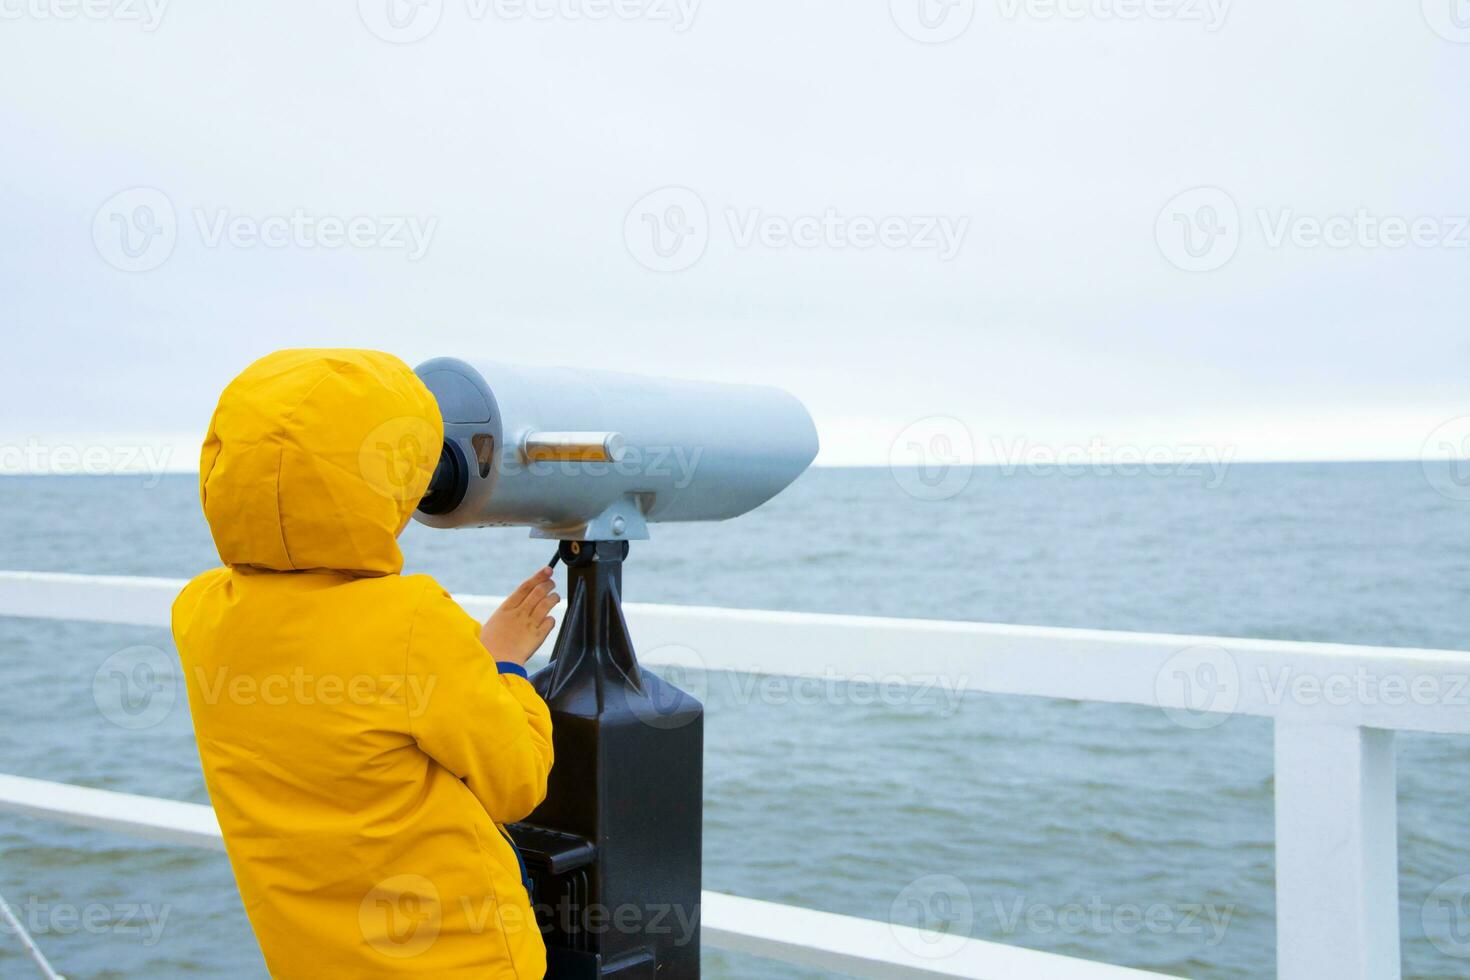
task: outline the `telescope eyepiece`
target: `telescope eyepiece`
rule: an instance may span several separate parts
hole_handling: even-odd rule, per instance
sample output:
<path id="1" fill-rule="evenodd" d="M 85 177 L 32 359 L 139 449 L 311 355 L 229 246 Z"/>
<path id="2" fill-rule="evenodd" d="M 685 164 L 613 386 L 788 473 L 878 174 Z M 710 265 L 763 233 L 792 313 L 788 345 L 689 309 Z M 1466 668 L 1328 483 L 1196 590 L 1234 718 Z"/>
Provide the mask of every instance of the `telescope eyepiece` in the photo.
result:
<path id="1" fill-rule="evenodd" d="M 417 507 L 420 512 L 431 515 L 447 514 L 459 506 L 467 493 L 469 477 L 468 465 L 463 452 L 455 442 L 445 439 L 440 458 L 425 494 Z"/>

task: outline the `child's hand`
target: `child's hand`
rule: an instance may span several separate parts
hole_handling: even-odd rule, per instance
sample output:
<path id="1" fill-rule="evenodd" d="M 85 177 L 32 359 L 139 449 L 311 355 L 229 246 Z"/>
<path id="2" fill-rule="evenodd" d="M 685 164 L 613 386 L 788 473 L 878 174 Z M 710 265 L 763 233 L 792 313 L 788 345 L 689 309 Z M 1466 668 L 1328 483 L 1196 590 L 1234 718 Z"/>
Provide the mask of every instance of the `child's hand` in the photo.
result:
<path id="1" fill-rule="evenodd" d="M 552 591 L 555 584 L 551 567 L 543 567 L 519 586 L 485 622 L 480 635 L 481 642 L 495 659 L 524 665 L 542 644 L 554 625 L 554 620 L 549 614 L 559 601 L 559 596 Z"/>

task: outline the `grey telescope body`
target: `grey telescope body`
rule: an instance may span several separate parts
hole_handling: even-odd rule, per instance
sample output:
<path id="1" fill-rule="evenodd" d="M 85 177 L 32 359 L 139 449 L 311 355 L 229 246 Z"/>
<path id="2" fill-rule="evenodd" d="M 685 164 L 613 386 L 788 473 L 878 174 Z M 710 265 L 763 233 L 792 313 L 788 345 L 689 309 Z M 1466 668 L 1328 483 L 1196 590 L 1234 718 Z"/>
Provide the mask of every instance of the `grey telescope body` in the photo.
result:
<path id="1" fill-rule="evenodd" d="M 788 392 L 769 387 L 657 379 L 613 372 L 491 364 L 476 367 L 455 358 L 435 358 L 415 369 L 437 400 L 444 421 L 445 443 L 438 469 L 415 518 L 436 528 L 529 525 L 534 536 L 567 540 L 632 540 L 648 538 L 647 523 L 723 520 L 750 511 L 780 492 L 810 465 L 819 447 L 815 426 L 803 405 Z"/>

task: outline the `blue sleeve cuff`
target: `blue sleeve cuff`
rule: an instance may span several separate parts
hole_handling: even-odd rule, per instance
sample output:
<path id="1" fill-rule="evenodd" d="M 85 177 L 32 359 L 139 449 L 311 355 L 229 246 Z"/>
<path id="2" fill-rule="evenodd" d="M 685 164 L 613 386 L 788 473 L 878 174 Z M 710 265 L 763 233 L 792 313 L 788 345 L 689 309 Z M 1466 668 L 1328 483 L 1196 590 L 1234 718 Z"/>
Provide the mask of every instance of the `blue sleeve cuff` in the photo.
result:
<path id="1" fill-rule="evenodd" d="M 513 662 L 505 661 L 497 661 L 496 665 L 500 674 L 512 674 L 528 680 L 528 674 L 525 668 L 521 665 Z"/>

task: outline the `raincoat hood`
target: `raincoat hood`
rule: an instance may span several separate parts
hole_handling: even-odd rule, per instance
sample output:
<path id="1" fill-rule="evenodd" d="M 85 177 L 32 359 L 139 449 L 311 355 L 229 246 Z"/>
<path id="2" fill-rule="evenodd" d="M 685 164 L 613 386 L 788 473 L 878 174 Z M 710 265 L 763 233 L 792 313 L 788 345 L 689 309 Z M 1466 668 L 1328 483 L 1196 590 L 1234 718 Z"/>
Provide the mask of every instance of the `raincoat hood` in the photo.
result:
<path id="1" fill-rule="evenodd" d="M 333 570 L 364 576 L 395 574 L 402 569 L 402 555 L 396 540 L 425 491 L 437 462 L 442 441 L 442 419 L 435 399 L 409 367 L 397 357 L 373 350 L 281 350 L 256 361 L 226 387 L 215 410 L 200 458 L 200 489 L 204 512 L 221 560 L 228 566 L 280 571 Z"/>

